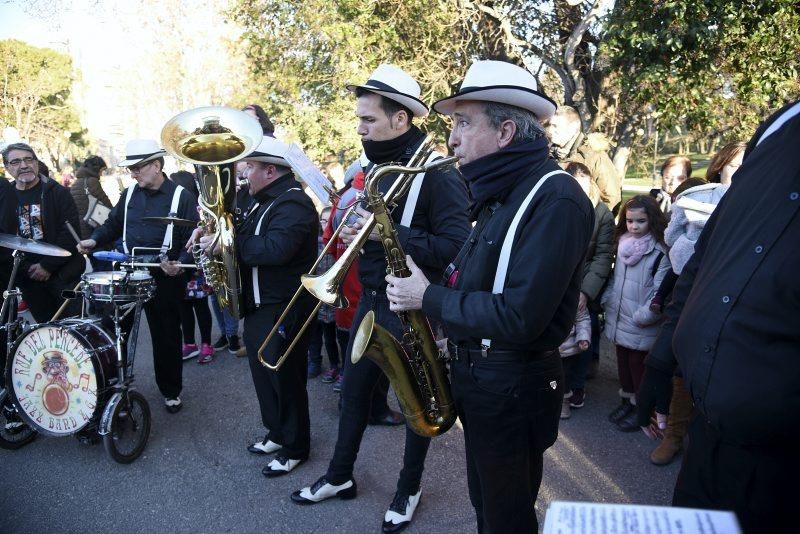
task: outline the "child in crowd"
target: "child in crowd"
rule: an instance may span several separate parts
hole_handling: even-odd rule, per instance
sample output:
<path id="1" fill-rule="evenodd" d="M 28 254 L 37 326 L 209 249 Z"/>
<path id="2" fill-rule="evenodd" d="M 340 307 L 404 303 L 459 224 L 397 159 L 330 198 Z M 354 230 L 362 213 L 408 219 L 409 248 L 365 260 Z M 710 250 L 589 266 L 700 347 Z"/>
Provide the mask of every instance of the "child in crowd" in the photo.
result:
<path id="1" fill-rule="evenodd" d="M 601 300 L 606 316 L 605 332 L 608 339 L 616 345 L 621 403 L 608 417 L 621 431 L 631 432 L 639 429 L 635 411 L 635 394 L 638 390 L 644 370 L 644 360 L 657 335 L 660 316 L 650 309 L 650 303 L 664 276 L 671 268 L 664 239 L 666 219 L 655 200 L 651 196 L 637 195 L 622 205 L 615 234 L 617 245 L 617 254 L 613 277 Z"/>
<path id="2" fill-rule="evenodd" d="M 671 156 L 665 160 L 661 168 L 661 175 L 662 183 L 660 189 L 652 189 L 649 194 L 657 201 L 660 208 L 663 213 L 668 213 L 671 208 L 671 198 L 676 188 L 690 177 L 691 177 L 692 169 L 691 161 L 684 156 Z"/>
<path id="3" fill-rule="evenodd" d="M 337 334 L 335 318 L 335 307 L 323 303 L 318 313 L 317 321 L 313 326 L 308 353 L 308 364 L 307 375 L 309 379 L 318 377 L 321 372 L 322 350 L 323 340 L 330 364 L 325 376 L 327 382 L 333 381 L 338 376 L 340 367 L 340 357 L 337 342 Z M 333 253 L 329 252 L 324 255 L 317 268 L 317 274 L 321 274 L 327 271 L 334 263 Z M 324 207 L 320 216 L 321 230 L 327 227 L 331 211 L 331 207 Z M 320 255 L 325 246 L 321 231 L 318 240 L 318 248 Z"/>

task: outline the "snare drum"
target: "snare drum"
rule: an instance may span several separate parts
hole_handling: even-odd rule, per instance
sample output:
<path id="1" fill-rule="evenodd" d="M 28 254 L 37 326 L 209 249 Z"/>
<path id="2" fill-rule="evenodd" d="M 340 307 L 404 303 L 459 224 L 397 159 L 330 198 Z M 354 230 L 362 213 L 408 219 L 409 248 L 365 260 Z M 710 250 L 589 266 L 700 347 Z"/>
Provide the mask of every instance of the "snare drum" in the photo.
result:
<path id="1" fill-rule="evenodd" d="M 101 415 L 104 406 L 112 392 L 111 386 L 118 382 L 115 344 L 109 335 L 94 321 L 71 319 L 36 325 L 20 337 L 15 343 L 7 365 L 7 376 L 10 383 L 9 393 L 24 420 L 39 432 L 55 436 L 63 436 L 76 433 Z"/>
<path id="2" fill-rule="evenodd" d="M 98 271 L 82 275 L 81 290 L 85 299 L 94 302 L 131 302 L 139 300 L 148 300 L 153 296 L 155 289 L 155 284 L 152 276 L 147 271 L 135 271 L 131 272 L 117 271 Z"/>

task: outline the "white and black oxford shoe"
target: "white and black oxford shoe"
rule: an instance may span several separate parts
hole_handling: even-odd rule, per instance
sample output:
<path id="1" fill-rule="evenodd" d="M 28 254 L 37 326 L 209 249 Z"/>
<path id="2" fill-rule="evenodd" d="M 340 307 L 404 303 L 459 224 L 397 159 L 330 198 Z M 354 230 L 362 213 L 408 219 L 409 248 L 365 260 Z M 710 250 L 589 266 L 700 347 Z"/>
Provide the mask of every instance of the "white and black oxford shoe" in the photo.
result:
<path id="1" fill-rule="evenodd" d="M 274 453 L 281 449 L 281 445 L 271 441 L 265 436 L 264 440 L 253 444 L 248 446 L 247 450 L 251 453 L 261 455 L 265 455 Z"/>
<path id="2" fill-rule="evenodd" d="M 421 488 L 416 494 L 410 495 L 398 491 L 385 515 L 382 527 L 382 532 L 389 534 L 400 532 L 410 524 L 416 509 L 418 507 L 421 497 Z"/>
<path id="3" fill-rule="evenodd" d="M 296 503 L 301 504 L 314 504 L 330 498 L 336 497 L 344 500 L 356 498 L 357 492 L 357 486 L 353 479 L 339 485 L 330 484 L 325 477 L 321 477 L 310 487 L 306 487 L 291 494 L 291 500 Z"/>
<path id="4" fill-rule="evenodd" d="M 293 459 L 285 458 L 279 455 L 278 455 L 266 466 L 262 470 L 262 474 L 267 477 L 272 478 L 286 475 L 306 460 L 305 458 L 301 459 Z"/>

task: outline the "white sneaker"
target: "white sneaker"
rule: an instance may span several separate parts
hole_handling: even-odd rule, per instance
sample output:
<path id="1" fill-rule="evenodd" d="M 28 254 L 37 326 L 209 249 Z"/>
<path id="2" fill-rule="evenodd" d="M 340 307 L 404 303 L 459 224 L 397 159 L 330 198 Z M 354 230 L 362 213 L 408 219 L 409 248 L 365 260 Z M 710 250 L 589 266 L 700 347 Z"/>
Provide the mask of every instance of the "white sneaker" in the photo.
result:
<path id="1" fill-rule="evenodd" d="M 421 498 L 421 488 L 415 495 L 408 495 L 398 492 L 396 493 L 392 502 L 385 515 L 382 527 L 382 532 L 387 533 L 397 532 L 405 528 L 411 521 Z"/>

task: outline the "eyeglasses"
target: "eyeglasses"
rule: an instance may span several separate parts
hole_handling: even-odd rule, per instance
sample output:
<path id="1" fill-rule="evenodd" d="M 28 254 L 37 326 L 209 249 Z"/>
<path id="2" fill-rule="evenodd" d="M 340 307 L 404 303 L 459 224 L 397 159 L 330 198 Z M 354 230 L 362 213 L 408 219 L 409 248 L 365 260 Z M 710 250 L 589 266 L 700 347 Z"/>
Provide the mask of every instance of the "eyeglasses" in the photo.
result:
<path id="1" fill-rule="evenodd" d="M 143 169 L 152 163 L 154 162 L 152 161 L 148 162 L 140 165 L 127 167 L 129 170 L 131 174 L 136 174 L 140 173 Z"/>
<path id="2" fill-rule="evenodd" d="M 38 160 L 34 157 L 25 157 L 23 158 L 19 158 L 12 160 L 7 163 L 7 166 L 11 167 L 15 167 L 19 166 L 23 161 L 27 166 Z"/>

